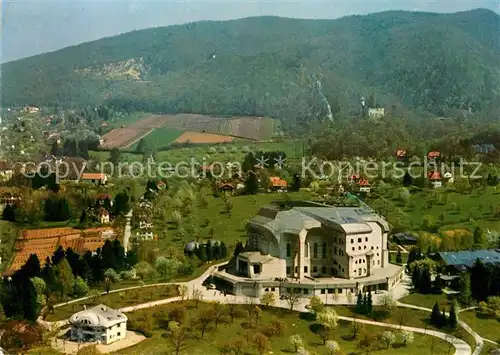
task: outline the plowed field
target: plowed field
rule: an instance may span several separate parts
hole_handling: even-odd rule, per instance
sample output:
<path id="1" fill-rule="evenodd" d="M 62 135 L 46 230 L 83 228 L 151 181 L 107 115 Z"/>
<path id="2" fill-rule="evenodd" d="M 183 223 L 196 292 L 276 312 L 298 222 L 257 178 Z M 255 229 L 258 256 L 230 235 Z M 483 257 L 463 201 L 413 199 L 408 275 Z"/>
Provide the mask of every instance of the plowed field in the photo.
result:
<path id="1" fill-rule="evenodd" d="M 223 138 L 220 136 L 229 136 L 258 141 L 263 141 L 270 140 L 273 134 L 274 122 L 273 118 L 263 117 L 222 117 L 208 116 L 196 114 L 179 114 L 175 115 L 153 115 L 149 117 L 138 121 L 126 127 L 115 129 L 103 136 L 104 142 L 101 147 L 105 149 L 118 148 L 128 148 L 141 139 L 151 133 L 155 129 L 163 127 L 175 129 L 183 131 L 188 131 L 186 137 L 190 137 L 192 143 L 212 143 L 220 141 L 226 142 L 231 141 L 228 137 Z M 220 135 L 216 137 L 204 136 L 205 133 Z M 184 134 L 174 142 L 183 142 Z M 198 137 L 193 132 L 200 132 Z"/>
<path id="2" fill-rule="evenodd" d="M 231 143 L 234 138 L 230 136 L 227 136 L 209 133 L 204 133 L 188 131 L 184 133 L 173 142 L 178 143 L 204 144 L 227 143 Z"/>

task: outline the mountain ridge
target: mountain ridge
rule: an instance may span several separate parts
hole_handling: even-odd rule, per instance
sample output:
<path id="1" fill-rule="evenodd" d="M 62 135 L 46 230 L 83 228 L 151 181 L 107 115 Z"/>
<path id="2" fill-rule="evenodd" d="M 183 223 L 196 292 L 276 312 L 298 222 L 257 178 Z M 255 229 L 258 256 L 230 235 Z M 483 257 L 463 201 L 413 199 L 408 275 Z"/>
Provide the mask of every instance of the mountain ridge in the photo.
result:
<path id="1" fill-rule="evenodd" d="M 42 106 L 63 106 L 108 104 L 132 110 L 138 109 L 159 112 L 195 112 L 213 114 L 265 115 L 284 118 L 300 115 L 324 116 L 324 109 L 319 101 L 313 77 L 320 76 L 323 92 L 337 112 L 350 112 L 359 104 L 359 97 L 373 95 L 381 105 L 400 103 L 412 107 L 421 107 L 436 114 L 447 108 L 482 110 L 498 100 L 500 83 L 500 43 L 493 29 L 500 29 L 500 16 L 491 10 L 479 9 L 449 14 L 397 11 L 388 11 L 366 15 L 352 15 L 333 20 L 324 19 L 314 20 L 267 16 L 221 21 L 205 21 L 133 31 L 2 64 L 2 97 L 4 105 L 36 104 Z"/>

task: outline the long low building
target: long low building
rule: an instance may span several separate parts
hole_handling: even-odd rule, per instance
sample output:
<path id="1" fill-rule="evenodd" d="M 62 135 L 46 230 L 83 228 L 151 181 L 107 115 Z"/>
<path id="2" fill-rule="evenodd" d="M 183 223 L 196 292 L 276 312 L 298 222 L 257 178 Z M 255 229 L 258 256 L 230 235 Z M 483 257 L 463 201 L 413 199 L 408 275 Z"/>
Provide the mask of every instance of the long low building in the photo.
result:
<path id="1" fill-rule="evenodd" d="M 439 252 L 437 255 L 437 260 L 450 271 L 463 271 L 472 267 L 473 267 L 477 260 L 481 260 L 484 264 L 495 263 L 500 263 L 500 249 L 486 249 L 484 250 L 472 250 L 468 251 L 446 252 Z"/>
<path id="2" fill-rule="evenodd" d="M 276 205 L 266 206 L 247 224 L 248 242 L 246 251 L 238 255 L 233 269 L 214 274 L 232 285 L 234 293 L 257 296 L 265 291 L 294 292 L 307 295 L 327 293 L 357 292 L 365 287 L 374 290 L 382 289 L 389 290 L 402 279 L 403 268 L 389 263 L 389 253 L 387 247 L 387 240 L 389 228 L 385 219 L 367 208 L 336 207 L 312 202 L 298 201 L 293 203 L 291 208 L 282 208 Z"/>

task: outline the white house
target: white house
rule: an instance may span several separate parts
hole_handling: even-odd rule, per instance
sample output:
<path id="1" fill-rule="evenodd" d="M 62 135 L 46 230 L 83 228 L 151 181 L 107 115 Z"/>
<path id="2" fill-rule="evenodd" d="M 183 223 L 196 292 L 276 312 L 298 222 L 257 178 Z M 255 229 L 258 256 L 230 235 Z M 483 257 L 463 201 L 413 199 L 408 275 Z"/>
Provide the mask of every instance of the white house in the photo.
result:
<path id="1" fill-rule="evenodd" d="M 371 118 L 380 118 L 385 116 L 385 109 L 383 108 L 369 108 L 368 112 L 368 116 Z"/>
<path id="2" fill-rule="evenodd" d="M 122 313 L 118 311 L 101 304 L 90 309 L 81 311 L 72 315 L 69 320 L 71 327 L 71 340 L 81 342 L 98 342 L 106 345 L 122 339 L 126 339 L 127 325 L 127 317 Z"/>
<path id="3" fill-rule="evenodd" d="M 99 220 L 101 224 L 108 224 L 110 221 L 110 216 L 109 212 L 104 208 L 101 208 L 99 211 Z"/>

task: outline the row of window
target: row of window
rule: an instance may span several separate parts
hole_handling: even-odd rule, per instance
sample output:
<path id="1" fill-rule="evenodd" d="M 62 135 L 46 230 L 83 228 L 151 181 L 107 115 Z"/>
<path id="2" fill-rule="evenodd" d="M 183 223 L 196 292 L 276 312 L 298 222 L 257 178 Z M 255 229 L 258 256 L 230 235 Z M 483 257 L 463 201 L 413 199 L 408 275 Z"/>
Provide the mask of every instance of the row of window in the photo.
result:
<path id="1" fill-rule="evenodd" d="M 358 239 L 358 243 L 361 243 L 362 242 L 362 238 L 360 236 Z M 368 237 L 365 237 L 365 242 L 368 242 Z M 354 239 L 352 237 L 351 239 L 351 243 L 354 243 Z"/>
<path id="2" fill-rule="evenodd" d="M 313 244 L 313 257 L 314 259 L 318 259 L 319 251 L 319 245 L 316 241 Z M 322 258 L 322 259 L 326 259 L 328 254 L 327 249 L 327 243 L 323 241 L 321 250 Z M 287 257 L 291 257 L 292 255 L 292 248 L 291 243 L 287 243 L 286 246 L 286 253 Z M 307 259 L 309 256 L 309 243 L 306 243 L 304 254 L 304 255 Z M 338 249 L 338 254 L 337 253 L 337 247 L 334 247 L 334 253 L 335 255 L 344 255 L 343 249 L 339 248 Z"/>
<path id="3" fill-rule="evenodd" d="M 322 274 L 326 274 L 327 272 L 327 267 L 323 266 L 322 265 L 321 272 Z M 287 275 L 291 274 L 291 267 L 287 265 L 286 270 Z M 318 267 L 317 266 L 313 266 L 312 268 L 312 272 L 315 273 L 319 272 L 318 271 Z M 304 266 L 304 273 L 308 273 L 308 266 Z M 333 266 L 331 269 L 331 273 L 334 274 L 336 269 Z M 293 272 L 298 273 L 298 268 L 296 265 Z M 339 271 L 344 272 L 344 268 L 338 266 Z"/>
<path id="4" fill-rule="evenodd" d="M 365 259 L 361 259 L 359 260 L 355 260 L 355 264 L 365 264 L 366 262 L 366 260 Z M 374 265 L 376 264 L 374 259 L 372 263 Z M 380 260 L 376 260 L 378 261 L 378 265 L 380 265 Z M 377 255 L 378 257 L 378 252 Z"/>

